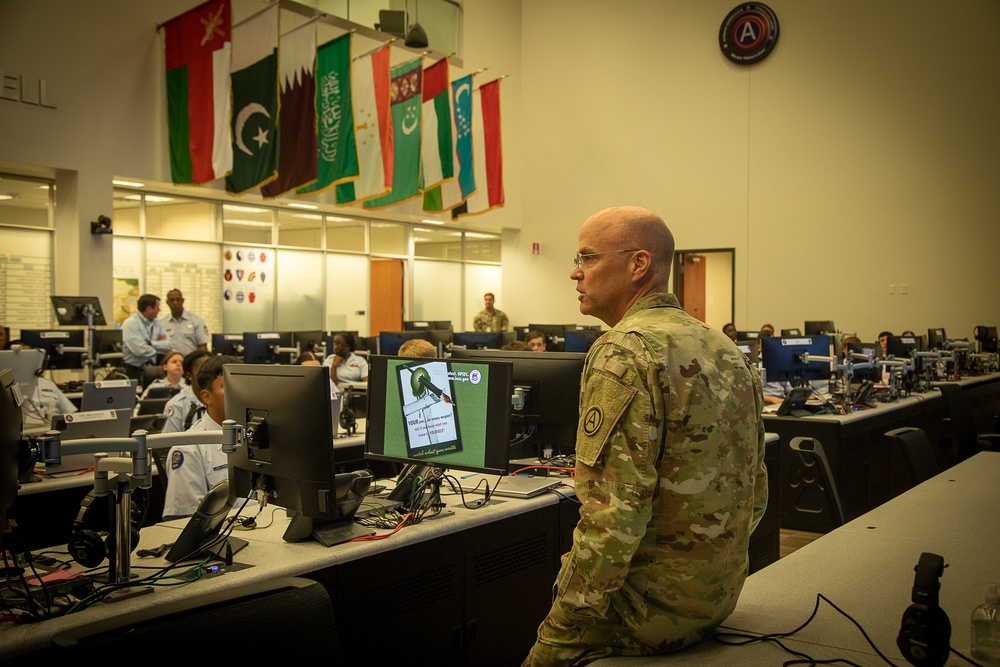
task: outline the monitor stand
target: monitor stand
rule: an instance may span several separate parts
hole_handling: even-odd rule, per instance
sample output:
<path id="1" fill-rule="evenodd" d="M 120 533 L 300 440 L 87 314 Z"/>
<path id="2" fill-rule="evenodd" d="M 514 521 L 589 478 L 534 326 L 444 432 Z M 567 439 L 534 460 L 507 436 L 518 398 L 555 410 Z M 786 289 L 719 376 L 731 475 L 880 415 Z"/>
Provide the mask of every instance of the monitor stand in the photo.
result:
<path id="1" fill-rule="evenodd" d="M 298 542 L 306 540 L 311 537 L 327 547 L 346 542 L 358 537 L 374 535 L 374 531 L 368 528 L 355 523 L 353 517 L 348 519 L 328 520 L 314 519 L 295 511 L 290 518 L 290 522 L 282 537 L 285 542 Z"/>

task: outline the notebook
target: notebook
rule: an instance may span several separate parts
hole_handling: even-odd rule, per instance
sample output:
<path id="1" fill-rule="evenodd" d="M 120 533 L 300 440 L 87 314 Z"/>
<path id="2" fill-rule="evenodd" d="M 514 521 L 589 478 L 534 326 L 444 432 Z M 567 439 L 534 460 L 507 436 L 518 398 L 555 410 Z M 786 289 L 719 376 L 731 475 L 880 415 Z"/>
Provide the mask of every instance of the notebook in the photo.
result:
<path id="1" fill-rule="evenodd" d="M 495 496 L 522 498 L 531 498 L 562 484 L 563 478 L 521 475 L 500 476 L 479 474 L 465 474 L 458 476 L 462 492 L 485 494 L 487 483 Z"/>

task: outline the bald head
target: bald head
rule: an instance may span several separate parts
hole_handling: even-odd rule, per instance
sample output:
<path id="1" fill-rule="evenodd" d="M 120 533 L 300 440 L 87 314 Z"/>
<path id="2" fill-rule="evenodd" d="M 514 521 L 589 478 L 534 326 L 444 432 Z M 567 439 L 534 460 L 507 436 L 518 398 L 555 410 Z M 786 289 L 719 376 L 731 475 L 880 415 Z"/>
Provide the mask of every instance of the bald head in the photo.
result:
<path id="1" fill-rule="evenodd" d="M 657 292 L 666 292 L 674 248 L 673 237 L 663 220 L 648 209 L 632 206 L 620 206 L 599 211 L 586 220 L 580 230 L 578 240 L 579 259 L 569 277 L 577 282 L 581 313 L 596 317 L 611 326 L 615 325 L 633 303 L 645 295 Z"/>
<path id="2" fill-rule="evenodd" d="M 590 217 L 584 224 L 584 228 L 591 224 L 593 230 L 603 230 L 603 236 L 610 242 L 616 243 L 620 249 L 633 248 L 647 250 L 650 254 L 650 272 L 649 279 L 657 290 L 666 290 L 675 246 L 673 236 L 663 219 L 648 209 L 636 206 L 618 206 L 601 210 Z"/>

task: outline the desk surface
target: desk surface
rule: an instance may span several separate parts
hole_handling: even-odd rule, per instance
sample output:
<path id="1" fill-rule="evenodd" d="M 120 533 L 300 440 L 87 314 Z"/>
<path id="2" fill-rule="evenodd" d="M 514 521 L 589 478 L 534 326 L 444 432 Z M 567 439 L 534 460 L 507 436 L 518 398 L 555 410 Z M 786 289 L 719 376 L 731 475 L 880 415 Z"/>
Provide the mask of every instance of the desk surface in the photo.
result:
<path id="1" fill-rule="evenodd" d="M 1000 535 L 995 526 L 1000 504 L 997 482 L 1000 477 L 1000 454 L 986 451 L 942 473 L 748 577 L 734 613 L 725 622 L 721 630 L 756 634 L 790 631 L 806 621 L 821 593 L 858 621 L 882 652 L 899 664 L 907 664 L 895 645 L 903 613 L 910 604 L 915 566 L 922 551 L 943 555 L 947 566 L 941 579 L 940 605 L 952 621 L 951 647 L 969 656 L 969 614 L 982 600 L 986 584 L 1000 581 Z M 883 664 L 855 627 L 824 602 L 814 620 L 786 644 L 817 658 L 845 657 L 861 664 Z M 592 663 L 601 667 L 722 664 L 774 665 L 792 657 L 773 645 L 731 647 L 707 640 L 679 654 L 641 658 L 609 658 Z M 947 665 L 968 665 L 952 654 Z"/>
<path id="2" fill-rule="evenodd" d="M 46 647 L 52 634 L 98 619 L 125 614 L 190 596 L 217 591 L 284 576 L 299 576 L 376 554 L 524 513 L 554 504 L 573 493 L 571 487 L 559 487 L 558 492 L 548 492 L 527 500 L 503 498 L 479 507 L 463 508 L 460 496 L 442 490 L 442 496 L 448 507 L 441 516 L 408 526 L 386 539 L 342 544 L 327 548 L 313 540 L 289 544 L 281 539 L 288 522 L 283 508 L 266 507 L 257 521 L 263 527 L 250 531 L 234 531 L 233 536 L 247 540 L 250 544 L 235 555 L 234 562 L 251 566 L 237 571 L 225 572 L 185 586 L 157 587 L 152 593 L 111 603 L 100 603 L 82 612 L 30 625 L 0 626 L 0 659 L 23 654 Z M 143 528 L 140 532 L 139 548 L 151 549 L 176 539 L 187 520 L 178 520 Z M 161 559 L 132 557 L 133 580 L 167 564 Z M 382 535 L 392 531 L 376 531 Z M 470 506 L 473 499 L 467 494 Z"/>

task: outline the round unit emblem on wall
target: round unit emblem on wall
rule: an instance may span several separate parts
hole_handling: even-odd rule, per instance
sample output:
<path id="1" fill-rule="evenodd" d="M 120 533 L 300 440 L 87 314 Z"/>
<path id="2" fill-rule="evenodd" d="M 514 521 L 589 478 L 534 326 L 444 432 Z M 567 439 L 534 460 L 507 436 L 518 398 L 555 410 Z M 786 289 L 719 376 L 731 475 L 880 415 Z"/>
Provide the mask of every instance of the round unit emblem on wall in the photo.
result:
<path id="1" fill-rule="evenodd" d="M 753 64 L 762 60 L 772 51 L 778 39 L 779 25 L 775 13 L 766 5 L 759 3 L 745 3 L 731 10 L 722 23 L 719 34 L 719 41 L 722 52 L 732 62 L 742 65 Z"/>

